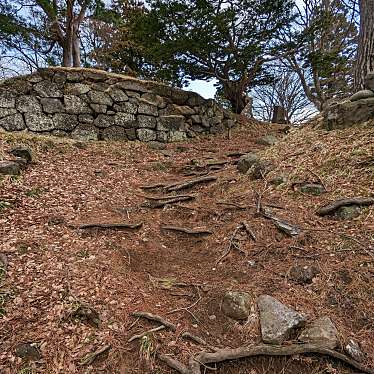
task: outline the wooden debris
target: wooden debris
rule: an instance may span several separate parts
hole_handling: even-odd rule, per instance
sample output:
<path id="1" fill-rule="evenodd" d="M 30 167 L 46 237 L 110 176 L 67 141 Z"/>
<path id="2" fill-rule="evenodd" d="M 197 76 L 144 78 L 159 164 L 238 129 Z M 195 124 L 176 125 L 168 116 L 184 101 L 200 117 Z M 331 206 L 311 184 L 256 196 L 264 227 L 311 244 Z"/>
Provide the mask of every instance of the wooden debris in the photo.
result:
<path id="1" fill-rule="evenodd" d="M 89 365 L 93 363 L 99 356 L 105 353 L 111 349 L 111 345 L 106 345 L 92 353 L 90 353 L 81 360 L 79 364 L 80 366 Z"/>
<path id="2" fill-rule="evenodd" d="M 217 177 L 213 176 L 205 176 L 203 177 L 197 178 L 187 181 L 180 183 L 170 185 L 164 188 L 169 192 L 175 191 L 178 191 L 192 187 L 198 184 L 208 183 L 217 180 Z"/>
<path id="3" fill-rule="evenodd" d="M 136 229 L 140 228 L 143 224 L 142 222 L 133 224 L 123 223 L 90 223 L 82 224 L 78 225 L 77 229 L 88 229 L 92 228 L 109 229 Z"/>
<path id="4" fill-rule="evenodd" d="M 170 322 L 166 320 L 160 316 L 156 315 L 146 312 L 133 312 L 132 315 L 133 316 L 135 317 L 149 319 L 147 320 L 158 322 L 168 328 L 173 331 L 176 331 L 176 326 Z"/>
<path id="5" fill-rule="evenodd" d="M 148 196 L 144 197 L 152 201 L 142 204 L 143 207 L 157 208 L 161 208 L 165 206 L 166 205 L 168 205 L 184 201 L 188 201 L 196 198 L 192 195 L 177 195 L 175 196 L 154 197 L 146 197 Z"/>
<path id="6" fill-rule="evenodd" d="M 316 213 L 320 216 L 323 216 L 333 214 L 335 211 L 344 206 L 357 205 L 362 206 L 366 206 L 373 205 L 374 203 L 374 198 L 370 197 L 364 198 L 357 197 L 359 198 L 349 198 L 336 200 L 336 201 L 330 204 L 324 206 L 318 209 Z"/>
<path id="7" fill-rule="evenodd" d="M 243 221 L 242 224 L 245 230 L 250 237 L 255 241 L 256 241 L 256 237 L 254 233 L 251 229 L 248 223 L 246 222 L 248 221 Z"/>
<path id="8" fill-rule="evenodd" d="M 211 235 L 212 233 L 211 231 L 202 229 L 191 229 L 183 227 L 169 226 L 162 226 L 161 229 L 166 230 L 179 232 L 184 233 L 190 235 Z"/>
<path id="9" fill-rule="evenodd" d="M 261 212 L 264 217 L 270 219 L 278 229 L 286 234 L 291 237 L 299 235 L 301 233 L 301 229 L 297 226 L 292 224 L 273 215 L 272 215 L 270 211 L 263 208 L 261 208 Z"/>
<path id="10" fill-rule="evenodd" d="M 189 339 L 201 345 L 206 346 L 208 345 L 206 341 L 203 339 L 188 332 L 183 332 L 181 335 L 181 337 L 185 339 Z"/>
<path id="11" fill-rule="evenodd" d="M 261 344 L 252 346 L 230 349 L 220 349 L 213 352 L 202 352 L 190 358 L 189 363 L 189 368 L 169 356 L 163 355 L 158 355 L 159 359 L 182 374 L 201 374 L 201 366 L 206 367 L 207 364 L 217 363 L 229 360 L 239 359 L 248 357 L 261 356 L 289 356 L 314 353 L 328 356 L 339 360 L 364 373 L 370 374 L 374 374 L 374 370 L 370 368 L 366 367 L 362 364 L 344 354 L 328 348 L 319 344 L 293 344 L 281 346 L 282 345 L 274 345 Z"/>
<path id="12" fill-rule="evenodd" d="M 139 334 L 134 335 L 130 338 L 128 339 L 128 343 L 129 343 L 137 339 L 141 339 L 142 337 L 154 332 L 160 331 L 166 328 L 164 325 L 162 325 L 155 328 L 151 329 Z"/>

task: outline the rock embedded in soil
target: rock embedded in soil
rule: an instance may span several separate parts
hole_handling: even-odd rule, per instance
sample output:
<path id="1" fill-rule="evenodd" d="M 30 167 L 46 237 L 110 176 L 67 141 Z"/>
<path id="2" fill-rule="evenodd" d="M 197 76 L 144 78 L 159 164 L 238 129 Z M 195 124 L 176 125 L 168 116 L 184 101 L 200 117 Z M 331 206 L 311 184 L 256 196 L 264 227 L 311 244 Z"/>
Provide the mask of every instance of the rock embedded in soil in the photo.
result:
<path id="1" fill-rule="evenodd" d="M 308 284 L 312 283 L 313 278 L 320 273 L 319 269 L 315 266 L 309 266 L 295 265 L 293 266 L 292 266 L 289 272 L 289 278 L 295 282 L 299 284 Z"/>
<path id="2" fill-rule="evenodd" d="M 258 155 L 254 153 L 249 153 L 244 155 L 239 159 L 239 160 L 237 164 L 237 168 L 239 172 L 244 174 L 247 173 L 250 168 L 254 165 L 260 161 L 258 160 L 260 160 Z"/>
<path id="3" fill-rule="evenodd" d="M 296 328 L 303 326 L 307 318 L 305 315 L 301 314 L 286 306 L 274 298 L 268 295 L 261 295 L 257 301 L 259 312 L 262 338 L 265 343 L 274 344 L 279 344 L 288 339 Z"/>
<path id="4" fill-rule="evenodd" d="M 285 175 L 281 174 L 275 176 L 270 180 L 270 184 L 277 186 L 287 183 L 287 177 Z"/>
<path id="5" fill-rule="evenodd" d="M 344 348 L 344 351 L 350 356 L 357 361 L 360 362 L 364 361 L 366 357 L 365 353 L 361 350 L 359 343 L 352 339 L 349 339 L 347 343 Z"/>
<path id="6" fill-rule="evenodd" d="M 309 183 L 305 184 L 300 187 L 300 191 L 304 193 L 313 195 L 317 196 L 322 194 L 326 192 L 325 188 L 320 184 L 312 183 Z"/>
<path id="7" fill-rule="evenodd" d="M 22 158 L 26 160 L 28 164 L 29 163 L 32 162 L 32 153 L 30 149 L 25 147 L 19 146 L 18 147 L 12 148 L 9 153 L 16 157 Z"/>
<path id="8" fill-rule="evenodd" d="M 317 344 L 330 349 L 335 349 L 338 345 L 338 332 L 335 326 L 329 317 L 325 316 L 318 319 L 310 323 L 301 333 L 298 338 L 299 342 Z"/>
<path id="9" fill-rule="evenodd" d="M 19 175 L 20 171 L 20 164 L 14 161 L 0 161 L 0 174 L 7 175 Z"/>
<path id="10" fill-rule="evenodd" d="M 351 102 L 357 101 L 363 99 L 371 98 L 374 97 L 374 93 L 372 90 L 366 89 L 364 90 L 359 91 L 351 96 L 350 99 Z"/>
<path id="11" fill-rule="evenodd" d="M 233 319 L 238 320 L 243 320 L 247 319 L 250 313 L 251 307 L 251 298 L 249 294 L 245 292 L 229 291 L 224 296 L 222 304 L 222 310 L 225 315 Z"/>
<path id="12" fill-rule="evenodd" d="M 369 72 L 365 78 L 364 83 L 365 88 L 369 89 L 370 90 L 374 91 L 374 72 Z"/>
<path id="13" fill-rule="evenodd" d="M 336 217 L 343 220 L 350 220 L 358 217 L 361 213 L 361 207 L 357 205 L 352 205 L 350 206 L 344 206 L 339 208 L 336 213 Z"/>
<path id="14" fill-rule="evenodd" d="M 156 141 L 149 141 L 151 142 L 147 143 L 149 147 L 150 148 L 154 150 L 164 150 L 166 149 L 166 145 L 167 144 Z"/>
<path id="15" fill-rule="evenodd" d="M 261 137 L 256 140 L 256 143 L 260 145 L 270 146 L 275 145 L 278 141 L 278 139 L 273 135 L 266 135 L 262 137 Z"/>
<path id="16" fill-rule="evenodd" d="M 15 349 L 15 355 L 18 357 L 23 359 L 27 361 L 37 361 L 41 359 L 41 355 L 38 349 L 31 343 L 22 343 L 18 345 L 17 345 Z"/>

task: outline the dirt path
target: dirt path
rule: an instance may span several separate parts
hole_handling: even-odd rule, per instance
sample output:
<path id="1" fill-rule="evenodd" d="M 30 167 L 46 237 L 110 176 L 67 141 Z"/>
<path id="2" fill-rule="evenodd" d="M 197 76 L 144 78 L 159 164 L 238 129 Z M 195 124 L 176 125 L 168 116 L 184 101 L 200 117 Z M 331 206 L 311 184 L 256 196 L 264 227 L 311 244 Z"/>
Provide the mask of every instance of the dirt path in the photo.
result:
<path id="1" fill-rule="evenodd" d="M 130 336 L 155 326 L 143 320 L 135 321 L 130 313 L 141 310 L 161 315 L 177 325 L 177 332 L 161 331 L 150 339 L 150 349 L 172 354 L 183 360 L 200 347 L 179 337 L 184 330 L 204 338 L 212 346 L 235 347 L 259 340 L 258 323 L 255 313 L 245 325 L 227 319 L 220 310 L 220 302 L 225 291 L 231 289 L 247 291 L 255 298 L 262 293 L 273 294 L 284 302 L 313 316 L 331 315 L 344 335 L 353 333 L 364 341 L 373 334 L 368 325 L 374 318 L 369 309 L 360 315 L 360 296 L 350 293 L 350 287 L 367 282 L 371 274 L 369 269 L 354 278 L 353 284 L 338 271 L 352 260 L 345 257 L 332 258 L 330 263 L 313 260 L 322 270 L 313 285 L 305 286 L 290 283 L 287 277 L 288 270 L 302 252 L 289 248 L 315 247 L 317 238 L 313 233 L 298 239 L 287 238 L 262 217 L 256 215 L 256 193 L 265 187 L 262 181 L 251 182 L 237 172 L 234 160 L 228 153 L 261 150 L 252 137 L 239 132 L 229 141 L 222 137 L 194 142 L 190 145 L 170 145 L 167 151 L 153 151 L 143 144 L 93 144 L 82 148 L 81 144 L 45 141 L 30 142 L 35 151 L 35 163 L 18 180 L 6 181 L 1 186 L 1 200 L 12 201 L 12 206 L 0 212 L 1 252 L 6 254 L 9 264 L 1 289 L 2 326 L 0 332 L 0 365 L 4 373 L 25 373 L 22 369 L 37 373 L 172 373 L 170 369 L 139 351 L 139 342 L 126 343 Z M 208 164 L 218 160 L 229 161 L 220 169 L 209 172 L 218 179 L 177 193 L 192 194 L 197 198 L 157 209 L 143 207 L 145 196 L 167 195 L 162 190 L 144 191 L 140 186 L 158 183 L 181 182 L 195 177 L 183 175 L 190 166 Z M 316 373 L 318 368 L 337 367 L 342 374 L 351 372 L 326 359 L 255 359 L 220 366 L 219 373 L 267 373 L 270 367 L 283 373 Z M 285 207 L 279 213 L 303 226 L 327 225 L 313 215 L 313 204 L 304 206 L 274 188 L 266 191 L 264 200 Z M 248 220 L 256 235 L 257 241 L 250 240 L 244 233 L 239 235 L 240 251 L 234 249 L 217 265 L 218 260 L 227 248 L 232 233 L 243 220 Z M 42 359 L 36 364 L 23 361 L 14 354 L 19 343 L 38 343 Z M 82 303 L 91 306 L 100 315 L 100 326 L 95 328 L 74 318 L 74 312 Z M 79 223 L 144 223 L 140 229 L 76 229 Z M 108 344 L 112 345 L 109 353 L 98 358 L 92 365 L 81 365 L 85 356 Z M 161 229 L 164 225 L 209 230 L 211 235 L 193 235 Z M 317 235 L 320 245 L 328 245 L 329 235 L 322 232 Z M 238 210 L 234 206 L 218 204 L 223 201 L 247 206 L 248 210 Z M 342 280 L 329 288 L 323 287 L 328 282 L 335 282 L 340 276 Z M 4 139 L 1 146 L 4 152 L 10 147 Z M 256 128 L 256 136 L 269 130 Z M 354 261 L 364 261 L 359 255 Z M 334 230 L 340 226 L 334 221 Z M 302 258 L 301 263 L 311 263 Z"/>

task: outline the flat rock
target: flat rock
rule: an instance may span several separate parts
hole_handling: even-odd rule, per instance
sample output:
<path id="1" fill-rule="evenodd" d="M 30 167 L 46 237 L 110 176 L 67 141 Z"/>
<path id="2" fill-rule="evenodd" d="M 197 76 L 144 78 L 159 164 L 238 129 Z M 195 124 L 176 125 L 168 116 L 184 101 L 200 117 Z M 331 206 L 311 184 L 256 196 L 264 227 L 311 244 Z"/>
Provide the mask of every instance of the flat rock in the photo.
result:
<path id="1" fill-rule="evenodd" d="M 41 359 L 41 355 L 38 349 L 31 343 L 21 343 L 16 346 L 15 351 L 15 355 L 27 361 L 37 361 Z"/>
<path id="2" fill-rule="evenodd" d="M 335 349 L 338 345 L 338 332 L 335 326 L 329 317 L 325 316 L 318 319 L 309 324 L 301 333 L 298 338 L 299 342 L 317 344 L 330 349 Z"/>
<path id="3" fill-rule="evenodd" d="M 283 184 L 287 183 L 287 176 L 283 175 L 284 174 L 280 174 L 275 176 L 270 180 L 270 184 L 277 186 L 279 186 Z"/>
<path id="4" fill-rule="evenodd" d="M 358 217 L 361 213 L 361 207 L 357 205 L 352 205 L 350 206 L 343 206 L 338 209 L 336 213 L 336 217 L 343 220 L 350 220 Z"/>
<path id="5" fill-rule="evenodd" d="M 225 315 L 233 319 L 238 320 L 243 320 L 247 319 L 250 313 L 251 305 L 251 298 L 249 294 L 245 292 L 229 291 L 224 296 L 222 304 L 222 310 Z"/>
<path id="6" fill-rule="evenodd" d="M 261 137 L 256 140 L 256 143 L 260 145 L 270 146 L 275 145 L 278 141 L 278 139 L 273 135 L 266 135 L 262 137 Z"/>
<path id="7" fill-rule="evenodd" d="M 254 153 L 249 153 L 244 155 L 242 155 L 237 164 L 237 168 L 239 172 L 244 174 L 248 172 L 248 171 L 254 164 L 258 163 L 260 159 L 258 155 Z"/>
<path id="8" fill-rule="evenodd" d="M 295 282 L 299 284 L 310 284 L 315 276 L 320 273 L 319 269 L 315 266 L 309 266 L 296 265 L 292 266 L 289 272 L 289 278 Z"/>
<path id="9" fill-rule="evenodd" d="M 19 175 L 20 171 L 20 164 L 14 161 L 0 161 L 0 174 L 7 175 Z"/>
<path id="10" fill-rule="evenodd" d="M 284 341 L 289 338 L 293 330 L 303 325 L 307 318 L 305 315 L 301 314 L 286 306 L 274 298 L 268 295 L 262 295 L 258 298 L 257 303 L 259 310 L 262 339 L 265 343 L 274 344 L 280 344 Z"/>
<path id="11" fill-rule="evenodd" d="M 316 196 L 321 195 L 321 194 L 326 192 L 325 188 L 320 184 L 314 183 L 305 183 L 307 184 L 304 184 L 300 187 L 300 191 L 304 193 L 314 195 Z"/>
<path id="12" fill-rule="evenodd" d="M 372 90 L 366 89 L 364 90 L 359 91 L 351 96 L 350 99 L 351 102 L 357 101 L 363 99 L 371 98 L 374 97 L 374 93 Z"/>

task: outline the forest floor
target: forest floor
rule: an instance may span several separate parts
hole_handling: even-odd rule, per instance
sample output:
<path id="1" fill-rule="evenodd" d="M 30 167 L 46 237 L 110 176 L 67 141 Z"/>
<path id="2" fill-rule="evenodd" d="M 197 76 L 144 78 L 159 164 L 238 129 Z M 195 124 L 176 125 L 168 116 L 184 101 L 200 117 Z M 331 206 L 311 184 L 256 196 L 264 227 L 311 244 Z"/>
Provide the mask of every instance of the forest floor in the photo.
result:
<path id="1" fill-rule="evenodd" d="M 0 372 L 5 374 L 22 373 L 175 373 L 156 357 L 155 353 L 167 353 L 186 363 L 192 353 L 201 351 L 202 347 L 181 337 L 182 332 L 187 331 L 206 340 L 212 346 L 233 348 L 261 341 L 259 322 L 255 312 L 245 324 L 229 319 L 220 310 L 222 297 L 227 290 L 247 291 L 255 299 L 262 294 L 270 294 L 285 304 L 314 318 L 328 315 L 337 326 L 342 344 L 350 338 L 357 340 L 368 357 L 368 365 L 374 365 L 374 206 L 365 208 L 359 217 L 348 221 L 316 216 L 315 210 L 320 206 L 343 197 L 374 196 L 374 126 L 327 132 L 309 127 L 282 134 L 279 126 L 249 123 L 234 130 L 230 140 L 224 135 L 195 140 L 187 144 L 169 144 L 166 150 L 151 150 L 147 144 L 111 142 L 77 142 L 72 140 L 0 133 L 0 159 L 10 158 L 7 152 L 12 146 L 22 144 L 32 148 L 35 161 L 17 177 L 5 177 L 0 183 L 0 253 L 7 258 L 7 267 L 0 276 Z M 300 355 L 288 357 L 255 357 L 212 365 L 216 373 L 280 374 L 293 373 L 353 373 L 352 369 L 334 359 L 316 355 Z M 180 192 L 194 195 L 195 199 L 156 209 L 145 206 L 146 196 L 160 196 L 162 192 L 141 189 L 145 185 L 185 181 L 195 177 L 190 171 L 207 172 L 218 179 Z M 234 153 L 257 152 L 275 164 L 275 169 L 263 179 L 253 180 L 237 171 Z M 257 211 L 258 195 L 263 205 L 272 204 L 274 214 L 302 228 L 302 234 L 293 238 L 287 237 Z M 177 331 L 162 330 L 128 343 L 129 337 L 158 325 L 131 315 L 134 311 L 144 311 L 159 315 L 175 324 Z M 316 266 L 320 271 L 311 284 L 298 284 L 289 279 L 289 270 L 295 264 Z M 20 343 L 35 343 L 42 357 L 36 362 L 27 362 L 17 357 L 15 352 Z M 139 229 L 79 229 L 81 223 L 143 223 Z M 294 186 L 303 181 L 323 183 L 328 191 L 320 196 L 310 196 L 297 190 Z M 245 220 L 256 235 L 256 242 L 242 233 L 236 239 L 236 246 L 221 260 L 236 229 Z M 211 235 L 193 235 L 161 229 L 168 225 L 209 230 Z M 282 140 L 274 146 L 266 148 L 255 143 L 257 137 L 274 132 Z M 87 305 L 97 312 L 100 321 L 78 319 L 81 306 Z M 267 181 L 281 173 L 288 175 L 288 182 L 276 187 Z M 96 357 L 91 354 L 101 348 L 104 352 Z M 228 161 L 221 166 L 215 161 Z"/>

